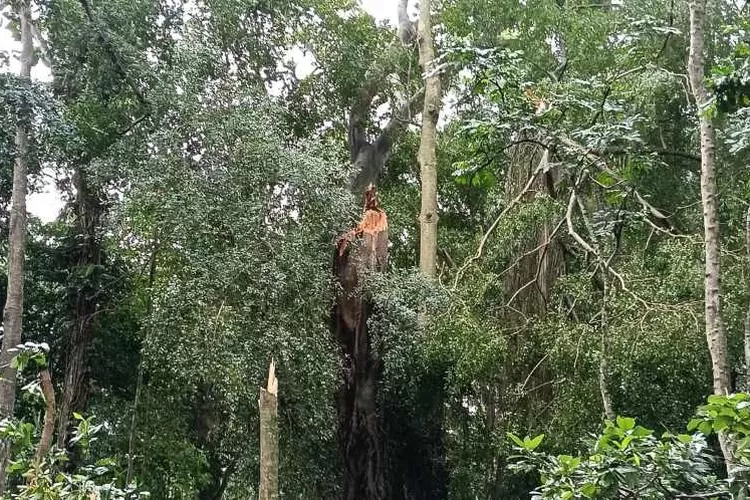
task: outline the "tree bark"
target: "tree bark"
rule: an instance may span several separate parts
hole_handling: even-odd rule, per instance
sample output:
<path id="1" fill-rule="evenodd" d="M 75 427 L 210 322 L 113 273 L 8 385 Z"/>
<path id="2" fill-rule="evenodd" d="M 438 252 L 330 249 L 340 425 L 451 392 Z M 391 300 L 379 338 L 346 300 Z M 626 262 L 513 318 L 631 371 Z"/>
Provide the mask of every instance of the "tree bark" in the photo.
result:
<path id="1" fill-rule="evenodd" d="M 508 272 L 505 279 L 505 287 L 510 297 L 514 296 L 513 307 L 522 313 L 513 319 L 522 323 L 527 315 L 545 315 L 554 283 L 563 272 L 564 264 L 561 246 L 554 239 L 554 222 L 549 218 L 539 225 L 538 230 L 525 241 L 516 241 L 518 246 L 516 260 L 513 261 L 513 269 Z M 509 167 L 505 182 L 505 198 L 510 201 L 521 194 L 523 202 L 532 202 L 544 193 L 551 198 L 555 198 L 560 175 L 557 167 L 552 164 L 549 159 L 550 151 L 528 136 L 528 132 L 522 131 L 514 139 L 517 144 L 511 148 Z M 524 194 L 524 189 L 538 170 L 540 173 Z"/>
<path id="2" fill-rule="evenodd" d="M 398 27 L 397 34 L 402 43 L 409 44 L 414 41 L 415 31 L 414 23 L 409 19 L 408 12 L 408 0 L 399 0 L 397 12 Z"/>
<path id="3" fill-rule="evenodd" d="M 40 383 L 46 406 L 45 405 L 44 422 L 42 432 L 35 456 L 36 465 L 40 464 L 49 451 L 52 444 L 55 425 L 55 394 L 49 371 L 46 368 L 39 373 Z"/>
<path id="4" fill-rule="evenodd" d="M 15 354 L 14 349 L 21 341 L 24 292 L 24 266 L 26 246 L 26 230 L 27 222 L 26 203 L 29 144 L 28 117 L 24 117 L 16 128 L 15 143 L 17 150 L 13 173 L 12 204 L 10 218 L 7 296 L 3 316 L 3 339 L 0 354 L 0 365 L 2 369 L 2 379 L 0 379 L 0 419 L 12 417 L 14 412 L 16 385 L 16 369 L 10 364 Z M 29 0 L 20 0 L 17 5 L 20 21 L 21 39 L 20 76 L 23 81 L 30 84 L 33 50 L 31 27 L 31 16 Z M 8 441 L 3 441 L 0 445 L 0 494 L 5 491 L 5 466 L 9 457 L 10 450 Z"/>
<path id="5" fill-rule="evenodd" d="M 83 169 L 79 168 L 73 177 L 76 193 L 75 207 L 77 228 L 75 237 L 76 252 L 75 275 L 81 282 L 73 283 L 69 299 L 73 309 L 73 318 L 72 325 L 68 333 L 65 365 L 64 388 L 59 417 L 57 445 L 61 448 L 66 446 L 69 433 L 70 417 L 73 411 L 84 412 L 89 394 L 89 373 L 88 358 L 95 327 L 95 318 L 98 308 L 100 290 L 97 269 L 102 263 L 102 251 L 99 231 L 102 208 L 97 194 L 91 186 Z"/>
<path id="6" fill-rule="evenodd" d="M 275 375 L 275 366 L 272 359 L 269 368 L 267 388 L 260 388 L 259 408 L 260 420 L 260 473 L 259 500 L 279 500 L 278 482 L 279 450 L 278 435 L 277 396 L 278 382 Z"/>
<path id="7" fill-rule="evenodd" d="M 377 185 L 381 173 L 389 156 L 392 145 L 398 136 L 404 130 L 414 114 L 421 105 L 424 94 L 424 88 L 400 103 L 391 103 L 393 110 L 393 116 L 374 138 L 369 138 L 367 133 L 373 99 L 377 95 L 388 75 L 393 69 L 394 61 L 398 59 L 398 54 L 392 53 L 401 49 L 396 45 L 391 45 L 382 56 L 376 58 L 364 76 L 362 85 L 349 110 L 348 142 L 353 168 L 350 179 L 350 188 L 354 194 L 361 196 L 370 185 Z M 408 0 L 399 0 L 398 9 L 398 25 L 397 34 L 402 44 L 408 46 L 412 43 L 416 31 L 407 14 Z"/>
<path id="8" fill-rule="evenodd" d="M 438 216 L 437 209 L 437 169 L 436 146 L 436 130 L 441 102 L 441 86 L 439 76 L 434 66 L 435 53 L 431 21 L 431 0 L 421 0 L 418 28 L 419 52 L 420 65 L 425 76 L 425 89 L 419 157 L 421 184 L 420 241 L 420 270 L 425 276 L 434 277 L 436 273 Z"/>
<path id="9" fill-rule="evenodd" d="M 334 255 L 334 273 L 340 289 L 336 296 L 332 318 L 332 331 L 339 343 L 343 360 L 342 383 L 338 396 L 339 442 L 344 465 L 343 484 L 343 499 L 348 500 L 383 500 L 388 498 L 387 490 L 384 427 L 381 414 L 378 410 L 378 396 L 382 370 L 382 361 L 378 352 L 373 348 L 368 327 L 368 319 L 373 308 L 366 291 L 366 274 L 386 269 L 388 250 L 388 224 L 386 215 L 379 206 L 375 189 L 371 186 L 365 193 L 365 214 L 360 224 L 340 238 Z"/>
<path id="10" fill-rule="evenodd" d="M 688 70 L 691 89 L 698 109 L 701 146 L 701 198 L 703 210 L 705 256 L 705 322 L 707 342 L 712 361 L 713 387 L 714 394 L 728 394 L 731 390 L 731 383 L 728 360 L 727 341 L 722 321 L 720 303 L 720 233 L 718 215 L 718 192 L 716 176 L 716 142 L 714 125 L 707 109 L 710 103 L 710 97 L 704 81 L 705 64 L 704 45 L 704 32 L 706 0 L 690 0 L 690 40 Z M 726 435 L 722 433 L 720 441 L 727 467 L 731 471 L 733 460 L 732 446 Z"/>
<path id="11" fill-rule="evenodd" d="M 609 277 L 606 270 L 602 269 L 601 273 L 602 277 L 602 303 L 600 311 L 599 326 L 601 332 L 600 349 L 599 370 L 598 379 L 604 414 L 608 420 L 614 421 L 616 417 L 613 400 L 609 389 L 608 378 L 608 353 L 607 330 L 607 318 L 606 313 L 608 282 Z"/>

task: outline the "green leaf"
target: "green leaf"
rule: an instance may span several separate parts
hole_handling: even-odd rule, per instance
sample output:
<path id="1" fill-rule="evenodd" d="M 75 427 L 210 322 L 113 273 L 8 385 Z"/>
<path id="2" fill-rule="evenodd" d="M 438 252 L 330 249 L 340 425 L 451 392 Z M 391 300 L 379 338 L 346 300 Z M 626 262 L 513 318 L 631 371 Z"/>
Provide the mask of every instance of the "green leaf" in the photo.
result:
<path id="1" fill-rule="evenodd" d="M 595 484 L 591 483 L 585 483 L 581 488 L 581 494 L 586 497 L 589 498 L 593 497 L 597 492 L 598 489 Z"/>
<path id="2" fill-rule="evenodd" d="M 624 430 L 632 430 L 635 425 L 635 419 L 631 418 L 617 416 L 617 423 L 618 427 Z"/>
<path id="3" fill-rule="evenodd" d="M 699 432 L 700 432 L 705 435 L 709 435 L 712 433 L 713 429 L 712 423 L 708 421 L 704 421 L 699 424 L 698 428 Z"/>
<path id="4" fill-rule="evenodd" d="M 514 434 L 510 432 L 505 433 L 509 439 L 510 438 L 518 447 L 525 448 L 525 446 L 524 441 Z"/>
<path id="5" fill-rule="evenodd" d="M 713 424 L 713 428 L 715 432 L 720 432 L 729 427 L 733 420 L 732 418 L 725 415 L 721 415 L 717 417 Z"/>
<path id="6" fill-rule="evenodd" d="M 682 443 L 686 444 L 691 442 L 694 438 L 690 435 L 684 434 L 679 434 L 678 436 L 677 434 L 677 439 Z"/>
<path id="7" fill-rule="evenodd" d="M 691 419 L 688 424 L 687 426 L 687 430 L 689 431 L 693 431 L 698 428 L 698 426 L 704 421 L 701 419 Z"/>
<path id="8" fill-rule="evenodd" d="M 622 450 L 626 449 L 633 439 L 635 437 L 632 435 L 625 437 L 620 444 L 620 450 Z"/>
<path id="9" fill-rule="evenodd" d="M 532 451 L 538 447 L 541 443 L 546 435 L 542 434 L 541 434 L 530 440 L 524 440 L 524 446 L 528 451 Z"/>

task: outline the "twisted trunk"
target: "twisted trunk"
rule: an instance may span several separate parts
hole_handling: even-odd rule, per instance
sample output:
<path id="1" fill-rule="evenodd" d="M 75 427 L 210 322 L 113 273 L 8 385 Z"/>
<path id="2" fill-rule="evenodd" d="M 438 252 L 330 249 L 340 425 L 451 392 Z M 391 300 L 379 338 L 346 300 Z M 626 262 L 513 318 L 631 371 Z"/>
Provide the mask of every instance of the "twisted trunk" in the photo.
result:
<path id="1" fill-rule="evenodd" d="M 52 445 L 55 422 L 55 394 L 49 371 L 46 368 L 39 373 L 40 384 L 45 403 L 44 421 L 41 435 L 35 455 L 35 461 L 37 465 L 41 463 L 49 451 Z"/>
<path id="2" fill-rule="evenodd" d="M 75 207 L 76 213 L 76 260 L 74 267 L 78 281 L 72 285 L 70 299 L 73 309 L 73 320 L 67 338 L 63 397 L 60 410 L 57 443 L 60 448 L 66 447 L 69 434 L 70 418 L 73 412 L 82 413 L 85 409 L 89 394 L 89 372 L 88 359 L 95 326 L 95 319 L 98 308 L 97 296 L 101 293 L 98 283 L 98 269 L 102 263 L 102 251 L 99 231 L 102 208 L 98 198 L 87 181 L 84 169 L 79 169 L 73 177 L 76 193 Z"/>

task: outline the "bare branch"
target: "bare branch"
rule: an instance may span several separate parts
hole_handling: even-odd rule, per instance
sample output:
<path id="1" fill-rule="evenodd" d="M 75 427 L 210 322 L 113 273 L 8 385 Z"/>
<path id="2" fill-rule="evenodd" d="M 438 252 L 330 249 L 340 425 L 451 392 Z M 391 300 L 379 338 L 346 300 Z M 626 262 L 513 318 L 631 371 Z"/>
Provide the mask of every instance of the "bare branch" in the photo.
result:
<path id="1" fill-rule="evenodd" d="M 573 212 L 577 198 L 575 189 L 572 189 L 566 214 L 567 225 L 570 236 L 586 251 L 592 254 L 604 269 L 615 277 L 619 283 L 621 289 L 630 295 L 643 305 L 648 307 L 647 302 L 630 290 L 627 286 L 623 277 L 613 268 L 606 261 L 592 245 L 582 238 L 576 231 L 573 224 Z"/>
<path id="2" fill-rule="evenodd" d="M 477 261 L 481 257 L 484 248 L 489 238 L 501 221 L 507 214 L 511 210 L 517 205 L 530 189 L 541 173 L 545 170 L 546 165 L 541 161 L 523 188 L 513 200 L 506 206 L 489 227 L 483 236 L 477 249 L 476 253 L 465 262 L 458 271 L 454 280 L 454 288 L 456 288 L 458 283 L 466 269 L 473 263 Z"/>

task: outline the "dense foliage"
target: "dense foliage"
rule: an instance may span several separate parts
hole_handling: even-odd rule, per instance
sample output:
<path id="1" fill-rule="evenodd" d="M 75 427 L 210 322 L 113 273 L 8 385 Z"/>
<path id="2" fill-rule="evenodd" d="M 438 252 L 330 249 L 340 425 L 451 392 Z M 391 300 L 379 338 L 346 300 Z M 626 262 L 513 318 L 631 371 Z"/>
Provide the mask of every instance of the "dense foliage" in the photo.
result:
<path id="1" fill-rule="evenodd" d="M 343 462 L 337 440 L 336 396 L 343 364 L 329 323 L 336 286 L 331 267 L 337 239 L 360 218 L 361 193 L 350 193 L 349 117 L 362 95 L 373 94 L 366 130 L 369 140 L 398 123 L 377 190 L 389 219 L 389 270 L 367 282 L 374 306 L 369 323 L 383 366 L 378 412 L 384 417 L 391 497 L 405 500 L 428 481 L 442 481 L 450 499 L 567 498 L 699 498 L 742 495 L 750 466 L 750 406 L 745 343 L 750 341 L 750 151 L 750 23 L 745 8 L 732 2 L 711 2 L 706 27 L 710 115 L 717 124 L 723 312 L 736 396 L 711 396 L 711 363 L 704 334 L 703 244 L 698 113 L 687 79 L 688 4 L 663 0 L 581 1 L 444 0 L 434 3 L 433 20 L 444 103 L 437 139 L 439 220 L 437 281 L 418 275 L 420 194 L 418 113 L 398 114 L 422 86 L 415 43 L 399 42 L 394 24 L 375 20 L 354 0 L 33 0 L 35 66 L 50 77 L 28 82 L 13 75 L 16 47 L 4 44 L 19 34 L 18 0 L 0 1 L 3 34 L 0 61 L 0 250 L 6 255 L 16 125 L 29 128 L 31 190 L 53 186 L 66 204 L 55 221 L 31 217 L 25 276 L 24 341 L 46 352 L 20 372 L 15 418 L 3 422 L 2 437 L 14 443 L 6 498 L 64 498 L 244 499 L 258 496 L 258 391 L 272 357 L 279 371 L 280 497 L 310 500 L 337 498 Z M 58 402 L 55 444 L 44 462 L 34 462 L 45 410 L 35 376 L 48 363 Z M 735 473 L 727 480 L 718 443 L 728 433 L 738 446 Z"/>

